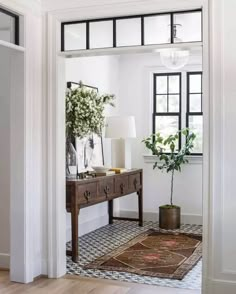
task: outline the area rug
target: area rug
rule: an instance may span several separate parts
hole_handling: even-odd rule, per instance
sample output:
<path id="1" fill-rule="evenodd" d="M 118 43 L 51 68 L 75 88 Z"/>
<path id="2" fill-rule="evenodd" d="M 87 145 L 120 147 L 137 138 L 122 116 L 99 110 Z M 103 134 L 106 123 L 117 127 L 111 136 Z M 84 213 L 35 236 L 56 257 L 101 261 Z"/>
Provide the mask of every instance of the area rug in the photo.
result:
<path id="1" fill-rule="evenodd" d="M 145 275 L 155 277 L 173 279 L 182 280 L 187 273 L 192 269 L 201 258 L 202 254 L 202 236 L 194 234 L 162 232 L 150 229 L 109 253 L 96 259 L 83 267 L 86 269 L 94 269 L 114 271 L 119 271 L 133 273 L 140 275 Z"/>

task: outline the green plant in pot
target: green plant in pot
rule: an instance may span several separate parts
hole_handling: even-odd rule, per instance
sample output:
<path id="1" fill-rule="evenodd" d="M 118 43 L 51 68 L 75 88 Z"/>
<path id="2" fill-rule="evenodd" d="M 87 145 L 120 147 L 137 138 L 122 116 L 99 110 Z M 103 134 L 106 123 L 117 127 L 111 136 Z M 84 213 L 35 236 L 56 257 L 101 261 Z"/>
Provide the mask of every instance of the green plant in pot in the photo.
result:
<path id="1" fill-rule="evenodd" d="M 142 141 L 148 149 L 152 151 L 152 154 L 156 156 L 156 161 L 153 166 L 153 170 L 157 168 L 162 171 L 166 171 L 167 173 L 171 173 L 171 182 L 170 203 L 159 207 L 159 224 L 160 228 L 165 229 L 176 229 L 180 227 L 181 217 L 181 210 L 179 206 L 174 205 L 173 201 L 174 183 L 174 178 L 175 172 L 181 172 L 182 165 L 188 163 L 187 155 L 190 155 L 191 151 L 194 146 L 194 142 L 196 135 L 187 129 L 183 129 L 172 135 L 170 135 L 165 139 L 160 133 L 154 134 L 146 138 Z M 180 150 L 177 149 L 180 135 L 181 134 L 185 137 L 185 143 Z"/>

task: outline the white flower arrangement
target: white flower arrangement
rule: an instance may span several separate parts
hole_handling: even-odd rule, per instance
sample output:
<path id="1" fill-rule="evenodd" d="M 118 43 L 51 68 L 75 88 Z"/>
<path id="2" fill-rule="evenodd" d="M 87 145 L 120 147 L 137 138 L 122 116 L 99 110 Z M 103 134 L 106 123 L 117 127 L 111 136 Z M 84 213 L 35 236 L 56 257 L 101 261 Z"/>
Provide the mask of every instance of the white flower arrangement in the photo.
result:
<path id="1" fill-rule="evenodd" d="M 72 89 L 68 89 L 66 96 L 66 127 L 67 137 L 76 137 L 83 138 L 87 136 L 92 134 L 96 134 L 100 136 L 105 123 L 104 109 L 106 105 L 114 106 L 113 102 L 116 96 L 107 94 L 101 95 L 95 90 L 84 87 L 81 81 L 80 84 L 77 88 Z"/>

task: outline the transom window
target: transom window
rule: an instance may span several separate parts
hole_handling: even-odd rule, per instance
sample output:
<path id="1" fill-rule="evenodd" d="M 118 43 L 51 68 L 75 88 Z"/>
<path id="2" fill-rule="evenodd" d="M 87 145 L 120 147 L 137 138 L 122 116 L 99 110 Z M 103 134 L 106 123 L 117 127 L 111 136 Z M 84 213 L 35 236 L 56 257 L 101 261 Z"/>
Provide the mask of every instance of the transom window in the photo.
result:
<path id="1" fill-rule="evenodd" d="M 1 8 L 0 6 L 0 40 L 19 45 L 19 16 L 14 14 L 11 12 Z"/>
<path id="2" fill-rule="evenodd" d="M 188 42 L 202 42 L 202 9 L 194 9 L 196 10 L 157 13 L 141 15 L 115 17 L 100 19 L 81 20 L 77 21 L 65 22 L 61 24 L 61 51 L 86 50 L 102 48 L 110 48 L 130 46 L 139 46 L 163 44 L 168 44 Z"/>
<path id="3" fill-rule="evenodd" d="M 203 123 L 202 100 L 202 72 L 179 72 L 177 73 L 155 73 L 153 76 L 153 133 L 160 132 L 165 137 L 175 133 L 183 127 L 189 127 L 197 136 L 195 143 L 195 147 L 192 155 L 202 155 Z M 180 134 L 178 146 L 181 148 L 181 142 L 183 139 Z M 182 84 L 186 84 L 186 90 L 183 90 Z M 182 107 L 183 103 L 186 103 L 186 107 Z"/>

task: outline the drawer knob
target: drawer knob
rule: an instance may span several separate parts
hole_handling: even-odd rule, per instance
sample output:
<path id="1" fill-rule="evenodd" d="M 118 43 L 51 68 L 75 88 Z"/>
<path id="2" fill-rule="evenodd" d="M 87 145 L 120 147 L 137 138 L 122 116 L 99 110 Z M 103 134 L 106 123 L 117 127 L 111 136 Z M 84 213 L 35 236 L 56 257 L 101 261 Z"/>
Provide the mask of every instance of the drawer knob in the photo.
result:
<path id="1" fill-rule="evenodd" d="M 109 186 L 107 186 L 104 188 L 104 192 L 106 195 L 107 196 L 110 190 Z"/>
<path id="2" fill-rule="evenodd" d="M 86 190 L 84 193 L 84 196 L 86 199 L 88 201 L 91 195 L 90 191 Z"/>
<path id="3" fill-rule="evenodd" d="M 124 192 L 125 184 L 123 183 L 120 184 L 121 193 L 123 194 Z"/>

